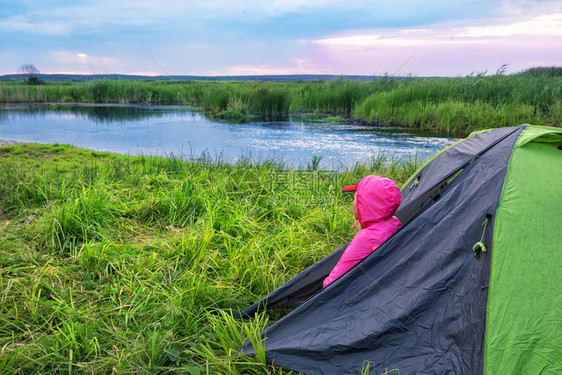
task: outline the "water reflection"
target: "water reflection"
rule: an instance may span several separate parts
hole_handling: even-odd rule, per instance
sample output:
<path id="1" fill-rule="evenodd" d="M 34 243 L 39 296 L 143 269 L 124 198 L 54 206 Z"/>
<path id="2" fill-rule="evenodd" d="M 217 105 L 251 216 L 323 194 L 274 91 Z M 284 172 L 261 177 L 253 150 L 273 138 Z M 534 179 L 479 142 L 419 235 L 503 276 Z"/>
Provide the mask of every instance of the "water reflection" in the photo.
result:
<path id="1" fill-rule="evenodd" d="M 285 121 L 268 121 L 237 124 L 213 121 L 202 114 L 181 106 L 47 105 L 4 106 L 0 111 L 0 138 L 29 142 L 50 143 L 66 143 L 94 150 L 133 154 L 156 155 L 172 155 L 195 159 L 202 155 L 227 161 L 234 161 L 241 157 L 254 159 L 273 159 L 295 166 L 308 165 L 312 157 L 323 157 L 320 166 L 330 168 L 353 165 L 358 161 L 365 161 L 382 153 L 396 159 L 411 157 L 426 158 L 453 142 L 452 138 L 397 129 L 382 129 L 361 125 L 309 122 L 296 118 Z"/>
<path id="2" fill-rule="evenodd" d="M 193 115 L 193 109 L 183 106 L 153 106 L 153 107 L 141 105 L 98 105 L 76 104 L 26 104 L 20 105 L 0 106 L 0 119 L 4 116 L 18 117 L 21 116 L 27 117 L 36 116 L 42 117 L 48 114 L 56 114 L 60 116 L 67 114 L 75 117 L 88 119 L 96 123 L 124 123 L 160 117 L 184 115 Z"/>

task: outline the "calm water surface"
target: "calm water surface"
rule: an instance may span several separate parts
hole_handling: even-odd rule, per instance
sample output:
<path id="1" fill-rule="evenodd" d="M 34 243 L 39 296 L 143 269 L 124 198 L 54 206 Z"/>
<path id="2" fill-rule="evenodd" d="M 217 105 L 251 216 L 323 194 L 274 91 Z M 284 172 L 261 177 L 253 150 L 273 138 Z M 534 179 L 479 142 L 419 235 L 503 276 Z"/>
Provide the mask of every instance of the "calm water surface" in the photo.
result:
<path id="1" fill-rule="evenodd" d="M 309 165 L 313 157 L 322 157 L 320 165 L 325 168 L 350 167 L 358 161 L 365 161 L 382 153 L 396 159 L 415 157 L 425 159 L 455 141 L 451 138 L 394 129 L 383 129 L 360 125 L 305 122 L 297 120 L 258 122 L 236 124 L 214 121 L 197 112 L 185 107 L 173 106 L 142 106 L 48 105 L 12 105 L 0 107 L 0 138 L 26 142 L 69 144 L 98 151 L 109 151 L 123 154 L 169 156 L 195 158 L 203 156 L 233 162 L 242 157 L 258 160 L 272 158 L 296 167 Z"/>

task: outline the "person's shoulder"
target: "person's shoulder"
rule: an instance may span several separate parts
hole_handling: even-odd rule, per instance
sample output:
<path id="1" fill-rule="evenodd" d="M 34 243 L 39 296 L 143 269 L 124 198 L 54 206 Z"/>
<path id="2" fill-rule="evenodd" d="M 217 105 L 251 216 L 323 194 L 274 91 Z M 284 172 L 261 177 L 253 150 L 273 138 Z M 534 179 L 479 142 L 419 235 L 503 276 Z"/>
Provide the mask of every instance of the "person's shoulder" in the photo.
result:
<path id="1" fill-rule="evenodd" d="M 377 234 L 371 230 L 372 229 L 366 228 L 358 231 L 355 235 L 352 241 L 352 243 L 356 244 L 368 242 L 372 241 L 373 237 Z"/>
<path id="2" fill-rule="evenodd" d="M 353 260 L 361 260 L 371 252 L 373 248 L 373 236 L 367 229 L 363 229 L 358 231 L 353 239 L 347 248 L 342 259 Z"/>

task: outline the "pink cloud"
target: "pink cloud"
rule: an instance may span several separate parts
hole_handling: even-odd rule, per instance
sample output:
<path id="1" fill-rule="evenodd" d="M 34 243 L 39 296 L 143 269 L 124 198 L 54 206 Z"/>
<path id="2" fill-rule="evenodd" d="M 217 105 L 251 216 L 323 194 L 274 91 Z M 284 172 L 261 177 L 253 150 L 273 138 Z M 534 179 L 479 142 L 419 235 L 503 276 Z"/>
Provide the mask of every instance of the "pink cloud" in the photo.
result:
<path id="1" fill-rule="evenodd" d="M 509 64 L 509 72 L 515 72 L 538 65 L 559 65 L 562 59 L 562 12 L 504 24 L 448 28 L 444 27 L 404 30 L 383 30 L 365 31 L 317 40 L 312 43 L 321 51 L 322 60 L 334 69 L 342 70 L 350 74 L 380 74 L 384 73 L 405 75 L 410 73 L 417 76 L 438 75 L 448 76 L 463 75 L 487 70 L 493 72 L 503 64 Z"/>

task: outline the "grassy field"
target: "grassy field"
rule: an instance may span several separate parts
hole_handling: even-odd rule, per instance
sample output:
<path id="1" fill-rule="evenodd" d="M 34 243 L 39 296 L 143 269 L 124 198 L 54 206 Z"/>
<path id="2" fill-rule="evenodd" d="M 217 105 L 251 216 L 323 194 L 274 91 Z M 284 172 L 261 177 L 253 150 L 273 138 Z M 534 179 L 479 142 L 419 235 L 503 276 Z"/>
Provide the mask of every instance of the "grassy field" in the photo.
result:
<path id="1" fill-rule="evenodd" d="M 290 170 L 272 160 L 255 164 L 243 159 L 235 165 L 224 165 L 208 160 L 191 163 L 175 159 L 127 156 L 96 152 L 60 145 L 19 144 L 0 148 L 0 373 L 5 374 L 113 373 L 118 374 L 160 373 L 212 374 L 288 374 L 292 372 L 264 363 L 263 359 L 241 356 L 234 352 L 245 340 L 256 340 L 260 331 L 279 316 L 273 311 L 242 322 L 234 321 L 231 316 L 346 242 L 353 236 L 351 207 L 352 195 L 341 193 L 341 187 L 371 173 L 389 176 L 400 184 L 418 167 L 418 161 L 397 163 L 382 156 L 338 174 L 315 169 L 314 160 L 306 171 Z"/>
<path id="2" fill-rule="evenodd" d="M 463 136 L 475 130 L 517 125 L 525 123 L 560 126 L 562 122 L 562 69 L 534 69 L 524 74 L 512 75 L 473 76 L 460 78 L 416 78 L 400 79 L 388 77 L 364 82 L 342 79 L 322 81 L 272 82 L 217 82 L 197 81 L 181 82 L 159 81 L 123 81 L 101 80 L 86 82 L 49 82 L 45 85 L 32 86 L 12 81 L 0 82 L 0 103 L 39 102 L 186 104 L 197 106 L 221 118 L 234 121 L 243 121 L 254 115 L 271 118 L 297 114 L 311 115 L 315 120 L 318 114 L 343 116 L 349 120 L 379 125 L 401 126 L 448 132 Z"/>

